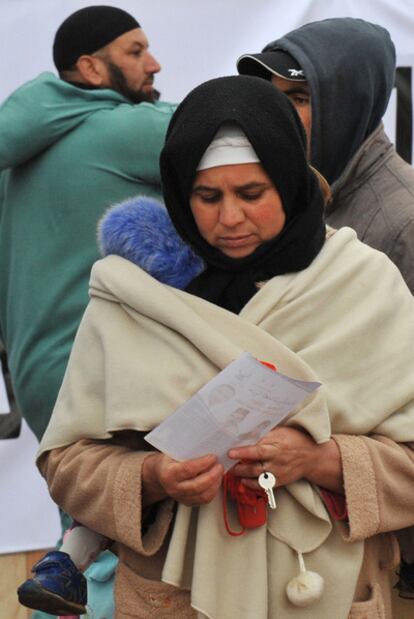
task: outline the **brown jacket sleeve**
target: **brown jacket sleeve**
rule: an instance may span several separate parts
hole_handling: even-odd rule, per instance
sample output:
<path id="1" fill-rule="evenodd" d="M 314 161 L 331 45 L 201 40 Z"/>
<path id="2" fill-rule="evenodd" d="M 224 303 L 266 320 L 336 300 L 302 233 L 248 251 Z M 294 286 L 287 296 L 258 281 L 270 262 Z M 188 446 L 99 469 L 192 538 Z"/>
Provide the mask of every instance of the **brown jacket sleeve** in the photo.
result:
<path id="1" fill-rule="evenodd" d="M 155 520 L 144 535 L 142 533 L 143 515 L 141 496 L 141 476 L 143 460 L 152 452 L 139 451 L 108 441 L 81 440 L 69 446 L 53 450 L 42 455 L 38 463 L 39 468 L 48 483 L 50 493 L 55 502 L 80 523 L 98 532 L 112 540 L 127 546 L 143 556 L 154 555 L 160 548 L 164 540 L 173 517 L 174 504 L 173 500 L 165 500 L 157 505 Z"/>
<path id="2" fill-rule="evenodd" d="M 344 535 L 347 541 L 361 540 L 377 534 L 396 530 L 414 525 L 414 453 L 409 444 L 397 443 L 390 439 L 379 435 L 367 436 L 335 435 L 334 438 L 338 445 L 341 453 L 344 481 L 344 485 L 348 514 L 348 529 Z"/>

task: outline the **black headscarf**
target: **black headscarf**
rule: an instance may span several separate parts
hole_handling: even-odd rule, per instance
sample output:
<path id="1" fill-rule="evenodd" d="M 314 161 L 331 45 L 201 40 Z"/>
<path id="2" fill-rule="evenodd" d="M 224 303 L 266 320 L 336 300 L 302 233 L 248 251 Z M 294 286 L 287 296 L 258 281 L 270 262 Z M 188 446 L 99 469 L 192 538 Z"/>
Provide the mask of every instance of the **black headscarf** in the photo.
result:
<path id="1" fill-rule="evenodd" d="M 324 243 L 323 200 L 318 181 L 306 162 L 306 139 L 300 120 L 289 100 L 271 84 L 257 77 L 245 76 L 232 76 L 210 80 L 191 91 L 177 109 L 171 121 L 161 156 L 161 173 L 165 203 L 176 229 L 185 241 L 191 245 L 207 264 L 206 270 L 189 284 L 187 291 L 237 313 L 257 291 L 256 282 L 263 281 L 277 275 L 299 271 L 307 267 L 318 253 Z M 207 243 L 199 232 L 191 211 L 189 201 L 198 163 L 221 125 L 227 122 L 233 122 L 241 126 L 257 154 L 264 169 L 279 192 L 286 216 L 285 227 L 277 237 L 264 243 L 249 256 L 238 259 L 229 257 Z"/>

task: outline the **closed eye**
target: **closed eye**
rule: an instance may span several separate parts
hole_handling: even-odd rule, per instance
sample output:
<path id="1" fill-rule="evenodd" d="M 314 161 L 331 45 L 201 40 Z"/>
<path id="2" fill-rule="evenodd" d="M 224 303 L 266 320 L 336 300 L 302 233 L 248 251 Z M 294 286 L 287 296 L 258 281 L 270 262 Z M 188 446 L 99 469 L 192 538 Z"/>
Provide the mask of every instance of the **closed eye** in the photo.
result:
<path id="1" fill-rule="evenodd" d="M 238 196 L 243 200 L 248 201 L 254 201 L 260 199 L 266 191 L 272 187 L 272 185 L 267 183 L 249 183 L 249 184 L 239 187 L 237 191 Z"/>
<path id="2" fill-rule="evenodd" d="M 264 190 L 259 190 L 261 191 L 251 192 L 239 192 L 239 196 L 242 200 L 249 201 L 254 201 L 262 197 Z"/>
<path id="3" fill-rule="evenodd" d="M 197 187 L 192 192 L 192 196 L 195 196 L 203 202 L 208 203 L 215 203 L 222 199 L 222 192 L 217 190 L 201 187 Z"/>

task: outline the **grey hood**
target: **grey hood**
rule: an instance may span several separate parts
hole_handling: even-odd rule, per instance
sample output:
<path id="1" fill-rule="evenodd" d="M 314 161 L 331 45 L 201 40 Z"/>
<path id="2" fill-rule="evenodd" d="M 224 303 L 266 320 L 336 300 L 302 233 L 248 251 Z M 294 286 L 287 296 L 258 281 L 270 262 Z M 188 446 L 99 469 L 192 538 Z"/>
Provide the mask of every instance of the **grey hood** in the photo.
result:
<path id="1" fill-rule="evenodd" d="M 332 183 L 340 176 L 349 161 L 364 141 L 378 126 L 386 110 L 394 83 L 395 71 L 395 48 L 387 30 L 380 26 L 356 18 L 333 18 L 307 24 L 268 44 L 262 51 L 281 49 L 289 52 L 302 67 L 310 88 L 312 103 L 312 126 L 311 163 Z"/>

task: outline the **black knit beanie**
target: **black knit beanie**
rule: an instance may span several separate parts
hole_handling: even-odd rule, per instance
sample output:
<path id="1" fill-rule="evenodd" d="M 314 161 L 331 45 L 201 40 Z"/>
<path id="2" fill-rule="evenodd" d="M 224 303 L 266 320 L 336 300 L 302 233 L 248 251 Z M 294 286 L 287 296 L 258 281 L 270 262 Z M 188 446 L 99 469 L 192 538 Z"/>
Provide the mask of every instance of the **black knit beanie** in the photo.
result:
<path id="1" fill-rule="evenodd" d="M 61 24 L 56 33 L 53 46 L 53 55 L 54 63 L 58 71 L 70 69 L 82 54 L 92 54 L 123 34 L 136 28 L 140 28 L 140 24 L 130 14 L 119 8 L 108 6 L 90 6 L 81 9 L 72 14 Z"/>

